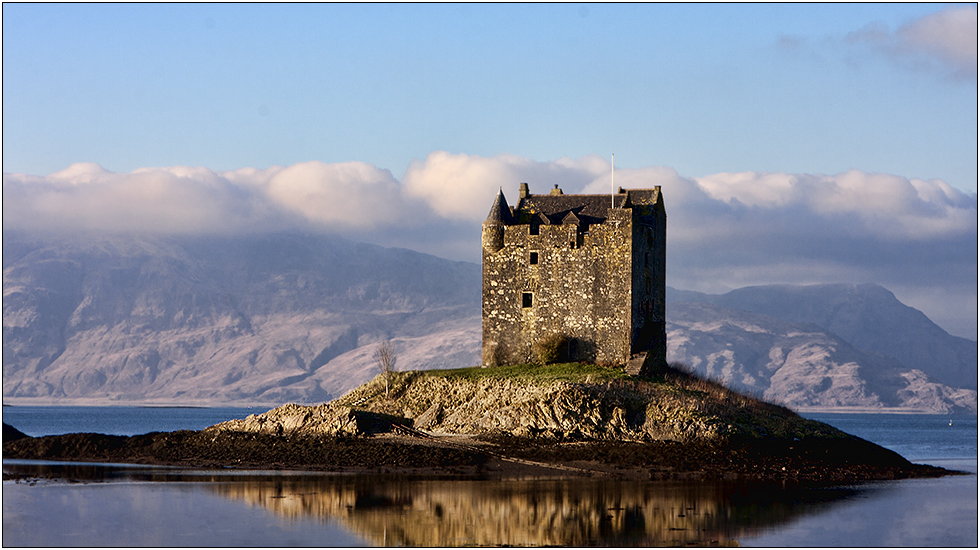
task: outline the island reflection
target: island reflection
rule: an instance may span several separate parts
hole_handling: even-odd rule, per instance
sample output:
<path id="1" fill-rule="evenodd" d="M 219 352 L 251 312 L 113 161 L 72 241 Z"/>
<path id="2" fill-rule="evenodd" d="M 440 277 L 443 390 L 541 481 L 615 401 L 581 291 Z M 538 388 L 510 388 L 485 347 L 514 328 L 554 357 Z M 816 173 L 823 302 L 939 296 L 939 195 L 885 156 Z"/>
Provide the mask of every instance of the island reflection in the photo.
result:
<path id="1" fill-rule="evenodd" d="M 269 509 L 284 517 L 295 519 L 315 518 L 336 521 L 379 546 L 611 546 L 737 545 L 737 539 L 779 525 L 826 503 L 852 496 L 859 490 L 851 488 L 820 489 L 773 483 L 699 482 L 649 482 L 602 480 L 526 480 L 522 481 L 416 480 L 308 477 L 304 478 L 215 484 L 208 487 L 219 495 Z"/>

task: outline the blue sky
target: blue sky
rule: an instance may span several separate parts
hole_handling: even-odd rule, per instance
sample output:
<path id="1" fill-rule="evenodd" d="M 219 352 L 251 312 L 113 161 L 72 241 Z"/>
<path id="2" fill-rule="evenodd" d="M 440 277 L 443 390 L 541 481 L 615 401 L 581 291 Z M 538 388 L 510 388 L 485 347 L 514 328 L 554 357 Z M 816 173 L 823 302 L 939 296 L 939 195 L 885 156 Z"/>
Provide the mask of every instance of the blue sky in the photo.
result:
<path id="1" fill-rule="evenodd" d="M 8 4 L 3 4 L 3 230 L 91 230 L 176 233 L 225 233 L 290 229 L 337 233 L 388 246 L 401 246 L 459 260 L 480 261 L 479 226 L 500 186 L 513 199 L 522 180 L 538 193 L 557 183 L 568 192 L 604 192 L 609 188 L 610 154 L 616 153 L 616 183 L 629 187 L 663 186 L 668 210 L 668 285 L 716 293 L 751 284 L 845 282 L 882 284 L 956 335 L 977 338 L 977 9 L 975 4 L 398 4 Z"/>
<path id="2" fill-rule="evenodd" d="M 831 174 L 850 169 L 941 179 L 961 190 L 977 191 L 976 73 L 959 79 L 939 63 L 916 68 L 916 59 L 898 59 L 850 36 L 877 24 L 892 34 L 910 21 L 944 10 L 942 4 L 726 5 L 196 5 L 99 5 L 5 4 L 3 21 L 4 171 L 49 174 L 77 162 L 95 162 L 114 172 L 148 166 L 199 165 L 218 170 L 291 164 L 315 159 L 326 162 L 364 161 L 401 175 L 411 162 L 437 150 L 488 156 L 508 153 L 539 160 L 615 153 L 622 168 L 667 164 L 688 177 L 749 170 Z"/>

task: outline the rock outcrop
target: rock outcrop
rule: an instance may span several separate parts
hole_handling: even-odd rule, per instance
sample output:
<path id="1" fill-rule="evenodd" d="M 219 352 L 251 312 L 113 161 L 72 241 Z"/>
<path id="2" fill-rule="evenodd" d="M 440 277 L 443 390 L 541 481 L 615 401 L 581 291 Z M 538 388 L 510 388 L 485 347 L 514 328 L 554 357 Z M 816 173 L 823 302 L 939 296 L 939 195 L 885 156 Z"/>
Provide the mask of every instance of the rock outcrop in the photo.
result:
<path id="1" fill-rule="evenodd" d="M 218 424 L 207 430 L 287 435 L 308 434 L 365 434 L 389 431 L 413 431 L 433 435 L 501 435 L 548 440 L 711 441 L 731 437 L 840 437 L 842 433 L 828 426 L 806 420 L 784 408 L 733 392 L 720 385 L 669 369 L 660 379 L 646 380 L 627 376 L 617 369 L 573 364 L 548 366 L 524 366 L 395 373 L 388 394 L 381 376 L 332 402 L 316 406 L 285 405 L 262 414 Z"/>

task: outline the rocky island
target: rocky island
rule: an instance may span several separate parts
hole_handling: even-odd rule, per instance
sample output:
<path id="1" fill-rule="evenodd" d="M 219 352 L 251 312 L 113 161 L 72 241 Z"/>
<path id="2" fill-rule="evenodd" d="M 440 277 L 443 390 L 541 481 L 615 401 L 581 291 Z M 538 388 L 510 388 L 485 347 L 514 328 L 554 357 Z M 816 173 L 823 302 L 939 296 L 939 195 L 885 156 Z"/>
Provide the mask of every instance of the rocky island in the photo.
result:
<path id="1" fill-rule="evenodd" d="M 93 434 L 9 438 L 5 425 L 3 452 L 4 458 L 117 462 L 253 469 L 293 469 L 355 473 L 446 475 L 487 478 L 522 476 L 597 476 L 633 479 L 782 479 L 837 482 L 944 475 L 951 473 L 941 468 L 912 464 L 898 454 L 827 425 L 800 417 L 789 409 L 741 394 L 673 366 L 647 377 L 632 376 L 619 369 L 576 363 L 388 373 L 388 379 L 381 375 L 336 400 L 316 406 L 285 405 L 264 413 L 222 423 L 202 430 L 144 434 L 130 437 Z"/>

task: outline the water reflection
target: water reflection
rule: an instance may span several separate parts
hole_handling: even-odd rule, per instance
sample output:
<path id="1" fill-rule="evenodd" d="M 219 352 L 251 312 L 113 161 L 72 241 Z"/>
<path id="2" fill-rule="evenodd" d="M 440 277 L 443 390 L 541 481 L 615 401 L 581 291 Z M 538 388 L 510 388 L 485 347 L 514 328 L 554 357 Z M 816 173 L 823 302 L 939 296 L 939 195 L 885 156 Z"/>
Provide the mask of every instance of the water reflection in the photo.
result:
<path id="1" fill-rule="evenodd" d="M 272 512 L 290 522 L 305 521 L 337 522 L 378 546 L 449 546 L 472 545 L 557 546 L 735 545 L 740 537 L 746 537 L 863 491 L 855 488 L 817 488 L 777 483 L 693 482 L 646 482 L 603 480 L 419 480 L 370 477 L 200 471 L 127 467 L 4 464 L 4 471 L 36 476 L 56 474 L 75 479 L 199 482 L 208 492 Z"/>
<path id="2" fill-rule="evenodd" d="M 774 524 L 783 523 L 817 504 L 851 496 L 855 489 L 820 490 L 759 483 L 747 484 L 704 482 L 628 482 L 604 480 L 522 481 L 394 481 L 302 479 L 255 483 L 214 485 L 211 489 L 229 498 L 239 499 L 289 518 L 312 517 L 336 519 L 380 546 L 449 546 L 470 545 L 557 546 L 733 545 L 737 538 Z"/>

